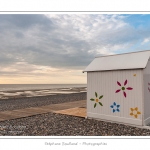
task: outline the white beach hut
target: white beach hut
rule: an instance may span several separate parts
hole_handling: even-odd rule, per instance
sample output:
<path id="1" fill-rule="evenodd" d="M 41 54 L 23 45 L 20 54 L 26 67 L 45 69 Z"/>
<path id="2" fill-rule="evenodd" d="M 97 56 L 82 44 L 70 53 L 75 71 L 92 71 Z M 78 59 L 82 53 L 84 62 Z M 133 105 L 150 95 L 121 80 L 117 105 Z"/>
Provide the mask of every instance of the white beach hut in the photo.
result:
<path id="1" fill-rule="evenodd" d="M 101 120 L 105 120 L 129 124 L 140 125 L 140 126 L 150 124 L 150 51 L 139 51 L 141 52 L 126 53 L 124 54 L 112 55 L 97 57 L 89 64 L 83 72 L 87 72 L 87 117 L 92 118 L 96 118 Z"/>

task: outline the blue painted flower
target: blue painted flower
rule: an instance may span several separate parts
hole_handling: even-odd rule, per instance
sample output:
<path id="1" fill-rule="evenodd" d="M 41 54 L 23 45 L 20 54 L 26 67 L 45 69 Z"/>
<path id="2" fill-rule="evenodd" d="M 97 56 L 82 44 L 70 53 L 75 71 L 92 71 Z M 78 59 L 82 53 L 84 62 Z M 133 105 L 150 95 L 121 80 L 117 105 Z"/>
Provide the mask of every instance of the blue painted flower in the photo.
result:
<path id="1" fill-rule="evenodd" d="M 113 104 L 114 105 L 109 106 L 112 108 L 113 113 L 116 112 L 120 112 L 119 107 L 120 109 L 120 105 L 117 105 L 115 101 Z"/>

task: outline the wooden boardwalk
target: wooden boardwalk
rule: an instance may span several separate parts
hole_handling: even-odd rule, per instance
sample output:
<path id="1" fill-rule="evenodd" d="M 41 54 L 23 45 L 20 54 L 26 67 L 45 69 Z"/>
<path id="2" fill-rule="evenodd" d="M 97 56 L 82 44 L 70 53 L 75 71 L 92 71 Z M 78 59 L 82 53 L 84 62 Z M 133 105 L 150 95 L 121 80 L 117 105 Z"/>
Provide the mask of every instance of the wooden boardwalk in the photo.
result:
<path id="1" fill-rule="evenodd" d="M 56 113 L 69 115 L 74 116 L 82 117 L 86 117 L 86 108 L 82 108 L 76 107 L 77 108 L 64 109 L 66 110 L 53 111 Z"/>
<path id="2" fill-rule="evenodd" d="M 32 107 L 23 109 L 19 109 L 10 111 L 1 111 L 0 114 L 0 121 L 3 121 L 13 119 L 27 117 L 39 114 L 42 114 L 50 112 L 58 113 L 63 114 L 76 116 L 85 117 L 86 115 L 86 108 L 83 107 L 86 107 L 86 100 L 82 100 L 78 101 L 70 102 L 58 104 L 53 104 L 45 106 L 37 107 Z"/>

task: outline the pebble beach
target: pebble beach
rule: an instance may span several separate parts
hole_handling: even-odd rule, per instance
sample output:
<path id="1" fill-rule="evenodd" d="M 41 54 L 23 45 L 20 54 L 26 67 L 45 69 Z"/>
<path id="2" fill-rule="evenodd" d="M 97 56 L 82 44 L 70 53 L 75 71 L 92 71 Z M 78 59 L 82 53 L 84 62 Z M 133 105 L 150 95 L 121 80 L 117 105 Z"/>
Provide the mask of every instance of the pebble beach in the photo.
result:
<path id="1" fill-rule="evenodd" d="M 48 114 L 37 115 L 35 116 L 18 119 L 11 120 L 0 122 L 0 135 L 3 136 L 149 136 L 150 134 L 150 130 L 146 129 L 137 128 L 120 124 L 105 122 L 92 119 L 88 119 L 77 117 L 59 114 L 51 113 L 46 113 Z"/>
<path id="2" fill-rule="evenodd" d="M 66 115 L 53 113 L 48 113 L 22 118 L 4 121 L 0 121 L 0 135 L 3 136 L 150 136 L 150 130 L 130 126 L 121 124 L 113 123 L 102 121 L 91 119 L 87 119 L 85 118 Z M 27 97 L 15 99 L 0 100 L 0 111 L 12 110 L 32 107 L 45 106 L 51 104 L 57 104 L 65 102 L 70 102 L 82 100 L 86 100 L 86 91 L 81 93 L 63 94 L 43 96 L 41 97 Z"/>
<path id="3" fill-rule="evenodd" d="M 17 98 L 14 100 L 13 98 L 5 100 L 0 100 L 0 111 L 4 111 L 11 110 L 27 108 L 31 107 L 35 107 L 44 106 L 52 104 L 57 104 L 66 102 L 70 102 L 82 100 L 86 100 L 86 92 L 84 92 L 82 93 L 65 94 L 63 94 L 51 95 L 39 97 L 38 96 L 36 97 L 31 97 Z"/>

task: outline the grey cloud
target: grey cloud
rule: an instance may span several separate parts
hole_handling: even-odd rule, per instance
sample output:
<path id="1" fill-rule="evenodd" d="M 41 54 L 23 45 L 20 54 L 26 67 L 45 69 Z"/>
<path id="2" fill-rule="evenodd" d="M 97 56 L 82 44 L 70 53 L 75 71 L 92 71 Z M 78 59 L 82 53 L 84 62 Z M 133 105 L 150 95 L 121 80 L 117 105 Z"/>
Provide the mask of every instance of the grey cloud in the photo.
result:
<path id="1" fill-rule="evenodd" d="M 1 51 L 0 56 L 0 66 L 5 66 L 15 62 L 16 60 L 12 57 L 9 56 L 9 54 L 5 54 L 4 52 L 4 55 Z"/>
<path id="2" fill-rule="evenodd" d="M 52 24 L 51 20 L 46 17 L 47 16 L 41 15 L 25 14 L 19 14 L 5 15 L 1 14 L 0 17 L 0 25 L 5 25 L 5 27 L 12 27 L 16 28 L 15 27 L 24 29 L 29 28 L 36 25 L 43 26 L 52 26 Z"/>
<path id="3" fill-rule="evenodd" d="M 24 36 L 24 34 L 20 32 L 17 31 L 15 34 L 16 37 L 19 38 L 23 38 Z"/>
<path id="4" fill-rule="evenodd" d="M 105 47 L 109 50 L 116 45 L 121 46 L 126 43 L 135 43 L 145 37 L 149 36 L 148 29 L 142 29 L 138 30 L 138 31 L 129 25 L 124 24 L 124 21 L 120 19 L 117 23 L 118 18 L 112 17 L 111 19 L 111 15 L 106 16 L 106 20 L 104 14 L 103 16 L 97 15 L 81 15 L 77 16 L 61 15 L 56 15 L 59 17 L 48 17 L 44 15 L 0 15 L 0 30 L 4 30 L 0 34 L 0 53 L 1 51 L 0 62 L 2 64 L 12 64 L 17 62 L 22 61 L 29 63 L 29 64 L 42 65 L 61 68 L 78 68 L 84 69 L 92 60 L 97 54 L 101 54 L 101 50 Z M 123 27 L 117 28 L 116 27 L 119 23 L 123 25 Z M 117 51 L 119 49 L 115 49 L 113 52 Z M 108 27 L 111 25 L 113 27 Z"/>

